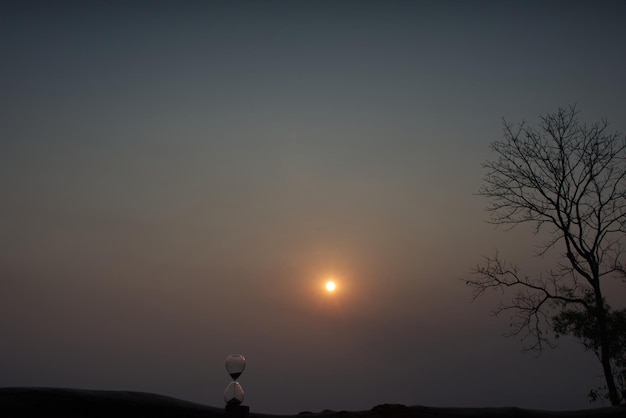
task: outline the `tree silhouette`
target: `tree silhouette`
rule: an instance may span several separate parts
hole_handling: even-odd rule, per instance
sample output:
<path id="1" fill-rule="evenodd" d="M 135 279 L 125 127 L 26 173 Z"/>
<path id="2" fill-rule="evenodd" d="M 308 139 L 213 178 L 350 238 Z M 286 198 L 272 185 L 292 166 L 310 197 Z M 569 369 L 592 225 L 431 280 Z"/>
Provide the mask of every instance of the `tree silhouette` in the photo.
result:
<path id="1" fill-rule="evenodd" d="M 540 257 L 550 251 L 559 251 L 560 259 L 552 269 L 538 276 L 526 276 L 516 265 L 505 261 L 497 252 L 494 257 L 486 257 L 472 272 L 466 283 L 473 288 L 475 299 L 489 289 L 515 291 L 510 299 L 501 301 L 494 314 L 511 313 L 511 336 L 521 336 L 526 343 L 525 349 L 538 350 L 556 346 L 553 336 L 570 335 L 580 340 L 587 349 L 595 353 L 602 364 L 608 398 L 613 405 L 618 405 L 622 396 L 615 382 L 626 352 L 624 332 L 626 311 L 613 311 L 602 294 L 607 280 L 623 280 L 626 275 L 621 259 L 624 254 L 622 245 L 626 224 L 626 139 L 621 133 L 608 133 L 608 122 L 604 119 L 589 126 L 579 121 L 575 105 L 541 116 L 537 129 L 524 123 L 514 125 L 504 121 L 503 138 L 492 143 L 490 147 L 497 157 L 482 164 L 487 171 L 478 194 L 489 198 L 490 223 L 510 228 L 527 223 L 533 225 L 535 233 L 549 238 L 537 246 Z"/>

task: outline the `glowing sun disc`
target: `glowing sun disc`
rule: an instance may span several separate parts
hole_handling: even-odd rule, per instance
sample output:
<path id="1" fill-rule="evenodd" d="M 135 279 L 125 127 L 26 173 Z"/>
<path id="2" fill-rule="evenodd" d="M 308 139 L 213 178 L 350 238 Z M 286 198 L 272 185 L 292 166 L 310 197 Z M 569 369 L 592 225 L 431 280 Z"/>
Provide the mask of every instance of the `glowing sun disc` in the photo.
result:
<path id="1" fill-rule="evenodd" d="M 327 281 L 329 282 L 326 282 L 325 287 L 328 292 L 332 292 L 335 291 L 336 287 L 336 286 L 335 282 L 331 281 Z"/>

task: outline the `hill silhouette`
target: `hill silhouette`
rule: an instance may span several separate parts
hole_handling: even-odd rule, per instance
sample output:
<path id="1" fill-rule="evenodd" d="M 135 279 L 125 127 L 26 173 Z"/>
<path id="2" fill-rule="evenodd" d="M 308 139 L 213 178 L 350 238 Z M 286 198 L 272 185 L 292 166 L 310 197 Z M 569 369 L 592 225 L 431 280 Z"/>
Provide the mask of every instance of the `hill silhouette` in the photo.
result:
<path id="1" fill-rule="evenodd" d="M 165 418 L 225 418 L 224 409 L 181 400 L 174 398 L 155 394 L 139 392 L 91 390 L 56 388 L 17 388 L 0 388 L 0 416 L 11 417 L 87 418 L 136 417 Z M 262 414 L 251 411 L 250 418 L 294 417 L 303 418 L 437 418 L 456 417 L 491 418 L 500 417 L 561 418 L 587 417 L 591 418 L 626 417 L 626 407 L 610 407 L 573 411 L 542 411 L 511 407 L 507 408 L 450 408 L 383 404 L 366 411 L 340 411 L 302 412 L 297 415 L 278 415 Z"/>

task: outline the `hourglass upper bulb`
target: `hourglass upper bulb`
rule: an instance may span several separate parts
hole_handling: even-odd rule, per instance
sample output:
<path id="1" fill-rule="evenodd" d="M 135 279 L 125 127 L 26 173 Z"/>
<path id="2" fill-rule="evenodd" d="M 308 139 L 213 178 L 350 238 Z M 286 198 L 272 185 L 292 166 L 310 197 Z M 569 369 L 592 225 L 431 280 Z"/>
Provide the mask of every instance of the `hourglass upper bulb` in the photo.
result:
<path id="1" fill-rule="evenodd" d="M 226 363 L 226 367 L 227 371 L 231 377 L 235 380 L 242 374 L 246 366 L 246 361 L 244 356 L 239 354 L 234 355 L 227 356 Z"/>

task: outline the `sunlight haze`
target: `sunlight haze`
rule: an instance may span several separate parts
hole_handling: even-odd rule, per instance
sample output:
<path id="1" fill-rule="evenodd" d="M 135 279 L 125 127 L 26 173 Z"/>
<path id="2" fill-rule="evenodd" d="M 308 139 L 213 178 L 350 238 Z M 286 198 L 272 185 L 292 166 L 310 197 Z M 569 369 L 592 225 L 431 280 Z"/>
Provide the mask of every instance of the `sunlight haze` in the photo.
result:
<path id="1" fill-rule="evenodd" d="M 240 381 L 252 412 L 281 414 L 325 410 L 363 410 L 384 403 L 442 406 L 507 406 L 565 410 L 591 407 L 585 395 L 602 381 L 596 358 L 570 339 L 539 357 L 523 352 L 519 340 L 502 338 L 509 320 L 489 315 L 499 299 L 497 293 L 475 301 L 462 280 L 484 255 L 497 251 L 533 272 L 549 267 L 558 253 L 539 259 L 533 256 L 537 237 L 523 227 L 507 232 L 486 223 L 485 199 L 477 196 L 490 143 L 502 135 L 502 120 L 537 122 L 538 115 L 577 103 L 582 120 L 592 122 L 606 116 L 613 130 L 625 132 L 626 3 L 619 1 L 313 1 L 216 2 L 212 1 L 4 1 L 0 6 L 0 46 L 4 59 L 1 78 L 0 227 L 0 386 L 46 386 L 151 392 L 220 407 L 229 377 L 223 365 L 227 354 L 242 353 L 248 362 Z M 609 297 L 624 308 L 626 297 L 617 286 Z"/>

